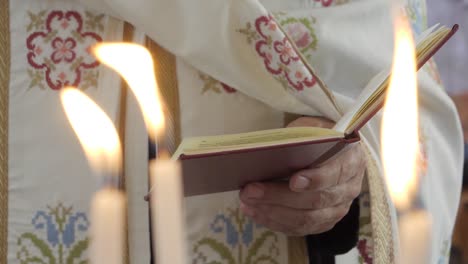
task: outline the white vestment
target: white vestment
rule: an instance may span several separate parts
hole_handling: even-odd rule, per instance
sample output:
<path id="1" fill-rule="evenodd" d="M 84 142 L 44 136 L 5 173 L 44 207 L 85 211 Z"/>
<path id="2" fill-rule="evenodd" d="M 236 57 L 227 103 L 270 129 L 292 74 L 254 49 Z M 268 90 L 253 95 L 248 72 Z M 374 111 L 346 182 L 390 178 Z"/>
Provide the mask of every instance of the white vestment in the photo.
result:
<path id="1" fill-rule="evenodd" d="M 34 233 L 48 244 L 52 255 L 72 255 L 75 248 L 90 224 L 86 216 L 95 181 L 78 144 L 62 112 L 57 91 L 66 83 L 83 89 L 98 102 L 117 123 L 119 119 L 120 81 L 113 71 L 97 65 L 87 51 L 89 46 L 99 41 L 121 41 L 125 32 L 122 20 L 136 26 L 132 39 L 136 43 L 145 43 L 145 34 L 175 56 L 180 112 L 180 132 L 182 137 L 253 131 L 284 126 L 284 113 L 325 117 L 337 121 L 374 76 L 391 66 L 393 37 L 389 6 L 385 0 L 333 0 L 295 1 L 213 0 L 188 1 L 174 0 L 133 0 L 34 1 L 16 0 L 10 2 L 11 49 L 9 167 L 9 262 L 15 263 L 26 254 L 44 256 L 44 251 L 29 239 L 28 233 Z M 435 77 L 435 64 L 430 63 L 419 72 L 421 143 L 425 152 L 427 170 L 421 184 L 421 203 L 433 215 L 432 241 L 430 253 L 431 263 L 447 263 L 451 238 L 459 197 L 463 156 L 461 129 L 454 106 Z M 291 240 L 283 234 L 271 232 L 239 214 L 237 192 L 231 192 L 186 198 L 190 263 L 293 263 Z M 385 190 L 380 161 L 380 114 L 361 130 L 363 144 L 368 151 L 369 171 L 361 199 L 361 220 L 360 239 L 356 249 L 338 259 L 339 263 L 393 262 L 398 244 L 394 238 L 397 219 L 395 210 Z M 130 263 L 147 263 L 149 255 L 147 205 L 141 200 L 147 188 L 147 139 L 142 120 L 133 97 L 127 94 L 126 152 L 126 186 L 129 206 L 128 247 Z M 418 0 L 407 0 L 407 6 L 416 34 L 425 27 L 425 3 Z M 294 52 L 285 33 L 294 41 L 302 56 Z M 61 208 L 71 208 L 59 222 Z M 307 63 L 312 66 L 317 76 L 309 74 Z M 296 257 L 305 261 L 306 255 Z"/>

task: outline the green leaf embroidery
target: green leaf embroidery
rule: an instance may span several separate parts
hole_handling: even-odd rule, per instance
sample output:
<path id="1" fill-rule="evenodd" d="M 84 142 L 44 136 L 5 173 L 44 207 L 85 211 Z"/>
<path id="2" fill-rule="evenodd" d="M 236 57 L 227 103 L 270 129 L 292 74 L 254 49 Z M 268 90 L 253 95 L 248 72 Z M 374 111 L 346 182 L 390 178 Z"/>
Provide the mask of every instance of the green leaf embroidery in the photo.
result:
<path id="1" fill-rule="evenodd" d="M 236 262 L 234 258 L 231 253 L 230 249 L 224 245 L 225 244 L 219 242 L 214 239 L 210 238 L 205 238 L 203 239 L 202 239 L 196 244 L 194 248 L 194 252 L 198 252 L 200 247 L 205 246 L 207 246 L 211 248 L 217 253 L 218 253 L 221 258 L 227 260 L 227 264 L 236 264 Z"/>
<path id="2" fill-rule="evenodd" d="M 83 253 L 88 249 L 89 243 L 89 239 L 87 238 L 85 239 L 80 241 L 76 244 L 74 246 L 70 251 L 70 252 L 66 260 L 66 263 L 69 264 L 74 264 L 74 259 L 78 259 L 78 258 L 82 257 Z M 87 263 L 87 261 L 83 261 L 79 263 Z"/>
<path id="3" fill-rule="evenodd" d="M 266 241 L 268 238 L 272 238 L 274 242 L 278 241 L 277 235 L 271 231 L 264 231 L 261 236 L 254 241 L 253 245 L 249 248 L 248 253 L 248 255 L 245 262 L 247 264 L 251 264 L 252 260 L 259 251 L 261 247 L 265 245 Z"/>
<path id="4" fill-rule="evenodd" d="M 18 240 L 18 244 L 20 247 L 23 243 L 23 240 L 28 240 L 38 249 L 39 249 L 42 254 L 42 256 L 47 258 L 49 260 L 48 261 L 44 263 L 55 264 L 56 260 L 48 244 L 34 234 L 27 232 L 29 233 L 24 233 Z M 41 258 L 42 262 L 37 262 L 40 260 L 37 256 L 33 258 L 27 258 L 24 263 L 43 263 L 43 260 Z"/>

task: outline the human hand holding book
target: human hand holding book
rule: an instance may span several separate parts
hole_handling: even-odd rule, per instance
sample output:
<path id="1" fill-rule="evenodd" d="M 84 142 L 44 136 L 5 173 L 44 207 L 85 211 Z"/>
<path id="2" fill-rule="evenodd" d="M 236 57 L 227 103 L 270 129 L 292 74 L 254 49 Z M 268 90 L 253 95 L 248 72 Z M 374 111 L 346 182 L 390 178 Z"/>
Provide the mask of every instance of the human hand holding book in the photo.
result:
<path id="1" fill-rule="evenodd" d="M 289 175 L 289 181 L 255 183 L 249 184 L 240 191 L 241 204 L 240 209 L 246 215 L 254 219 L 258 223 L 270 229 L 284 233 L 291 236 L 302 236 L 323 233 L 333 228 L 347 213 L 354 199 L 360 194 L 362 182 L 366 168 L 364 155 L 359 143 L 354 143 L 318 167 L 309 167 Z M 290 123 L 288 127 L 303 126 L 332 128 L 334 123 L 323 118 L 315 117 L 302 117 Z"/>
<path id="2" fill-rule="evenodd" d="M 376 77 L 363 91 L 356 101 L 355 106 L 346 113 L 333 128 L 307 127 L 291 127 L 238 134 L 184 139 L 173 156 L 174 159 L 181 159 L 183 172 L 185 195 L 189 196 L 228 191 L 239 189 L 249 183 L 280 179 L 288 176 L 303 169 L 321 164 L 338 153 L 349 144 L 359 141 L 359 130 L 382 108 L 389 81 L 390 69 Z M 418 68 L 422 67 L 454 34 L 458 28 L 456 24 L 452 29 L 445 27 L 433 27 L 421 35 L 416 48 Z"/>

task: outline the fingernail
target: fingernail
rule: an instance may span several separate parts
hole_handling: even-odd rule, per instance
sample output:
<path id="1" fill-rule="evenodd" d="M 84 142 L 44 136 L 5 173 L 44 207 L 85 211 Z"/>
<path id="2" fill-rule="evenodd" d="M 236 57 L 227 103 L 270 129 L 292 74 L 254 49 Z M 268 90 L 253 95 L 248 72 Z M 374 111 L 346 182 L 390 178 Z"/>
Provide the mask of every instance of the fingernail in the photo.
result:
<path id="1" fill-rule="evenodd" d="M 296 189 L 305 189 L 309 186 L 310 182 L 311 181 L 307 178 L 303 176 L 297 176 L 293 184 L 293 187 Z"/>
<path id="2" fill-rule="evenodd" d="M 253 208 L 250 207 L 241 202 L 239 207 L 242 213 L 247 216 L 252 217 L 253 217 L 255 213 L 253 209 Z"/>
<path id="3" fill-rule="evenodd" d="M 257 198 L 262 198 L 264 194 L 264 190 L 263 185 L 258 183 L 253 183 L 255 184 L 248 185 L 245 190 L 245 194 L 247 197 L 248 198 L 254 198 L 259 199 Z"/>

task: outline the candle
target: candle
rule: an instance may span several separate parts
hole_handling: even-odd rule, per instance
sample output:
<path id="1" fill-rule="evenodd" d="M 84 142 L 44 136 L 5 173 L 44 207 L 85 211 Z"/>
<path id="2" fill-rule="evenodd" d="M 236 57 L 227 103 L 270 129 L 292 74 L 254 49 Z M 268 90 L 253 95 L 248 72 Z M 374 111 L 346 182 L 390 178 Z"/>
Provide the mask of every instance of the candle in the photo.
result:
<path id="1" fill-rule="evenodd" d="M 400 249 L 397 263 L 407 263 L 416 264 L 428 262 L 431 228 L 431 222 L 430 215 L 423 209 L 414 205 L 418 194 L 418 172 L 417 161 L 419 153 L 418 109 L 416 61 L 414 41 L 408 20 L 400 11 L 402 9 L 396 9 L 395 24 L 395 49 L 392 73 L 385 103 L 382 124 L 382 156 L 385 175 L 391 197 L 397 209 L 398 215 L 398 221 Z"/>
<path id="2" fill-rule="evenodd" d="M 154 235 L 156 243 L 155 248 L 157 263 L 168 263 L 186 264 L 185 232 L 184 228 L 185 220 L 182 209 L 183 199 L 183 190 L 182 192 L 180 165 L 177 161 L 166 159 L 158 159 L 150 163 L 152 187 L 154 186 L 151 197 L 153 226 L 155 227 Z"/>
<path id="3" fill-rule="evenodd" d="M 124 243 L 125 209 L 125 197 L 122 192 L 114 188 L 104 188 L 95 194 L 92 201 L 91 212 L 91 236 L 90 259 L 91 264 L 122 264 L 123 262 Z"/>
<path id="4" fill-rule="evenodd" d="M 151 200 L 153 235 L 153 239 L 156 255 L 156 263 L 161 264 L 187 264 L 185 229 L 184 230 L 185 219 L 182 206 L 183 196 L 181 174 L 181 169 L 179 163 L 162 156 L 156 160 L 150 162 L 150 182 L 154 187 Z M 126 81 L 133 92 L 140 106 L 151 139 L 156 141 L 157 135 L 160 135 L 164 127 L 164 118 L 156 82 L 152 57 L 149 51 L 140 45 L 124 43 L 104 44 L 94 46 L 93 51 L 99 61 L 117 71 Z"/>
<path id="5" fill-rule="evenodd" d="M 399 227 L 401 255 L 401 263 L 416 263 L 414 264 L 423 263 L 430 263 L 428 253 L 430 249 L 429 247 L 431 238 L 431 227 L 430 216 L 425 210 L 419 209 L 415 209 L 401 214 L 399 220 Z"/>
<path id="6" fill-rule="evenodd" d="M 110 118 L 89 98 L 84 94 L 78 90 L 73 88 L 64 88 L 61 92 L 61 98 L 63 107 L 72 127 L 74 130 L 86 154 L 88 160 L 93 169 L 102 176 L 101 181 L 104 187 L 95 194 L 92 200 L 91 207 L 91 233 L 90 256 L 90 263 L 95 264 L 120 264 L 123 260 L 125 220 L 125 198 L 124 194 L 120 192 L 116 186 L 118 181 L 115 177 L 121 172 L 121 151 L 119 138 L 116 130 Z"/>

